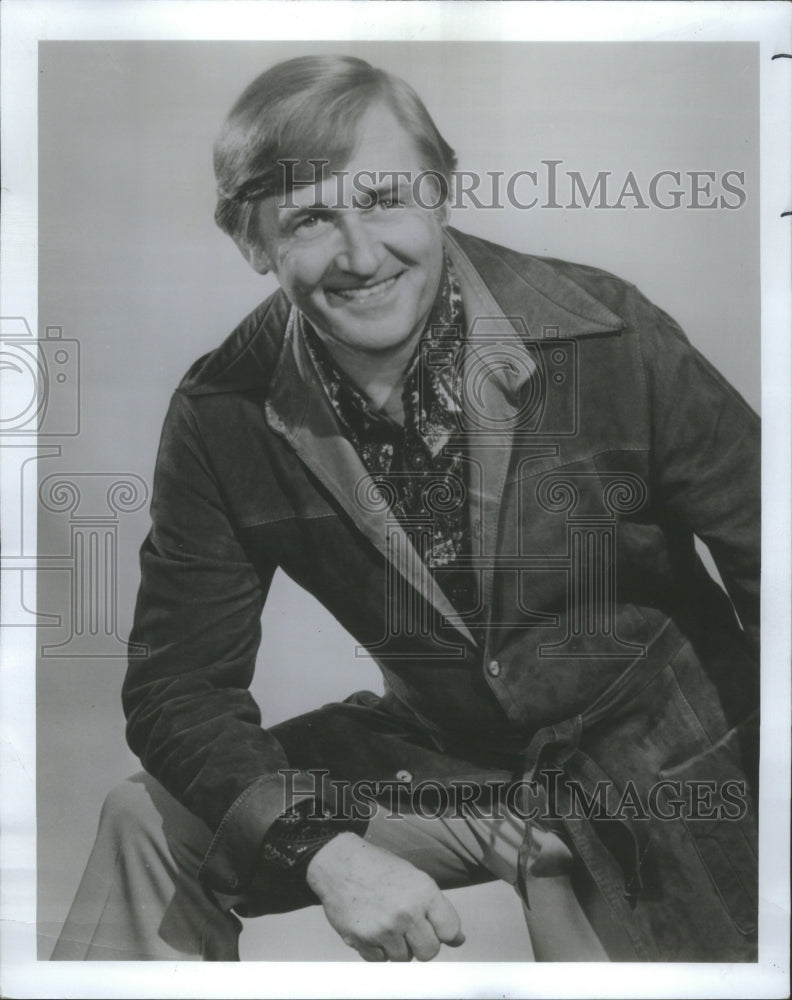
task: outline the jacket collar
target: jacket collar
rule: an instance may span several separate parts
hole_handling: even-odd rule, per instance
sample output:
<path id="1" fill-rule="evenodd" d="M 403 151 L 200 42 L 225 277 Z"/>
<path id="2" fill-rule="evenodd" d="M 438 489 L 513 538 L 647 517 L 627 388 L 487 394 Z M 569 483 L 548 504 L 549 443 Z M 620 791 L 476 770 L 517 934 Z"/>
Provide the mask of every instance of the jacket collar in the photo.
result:
<path id="1" fill-rule="evenodd" d="M 468 386 L 475 382 L 474 369 L 485 367 L 491 388 L 500 388 L 513 400 L 522 386 L 536 372 L 536 364 L 527 346 L 530 342 L 562 338 L 577 338 L 618 331 L 625 322 L 572 280 L 541 259 L 516 253 L 450 229 L 446 234 L 446 249 L 459 276 L 467 325 L 467 346 Z"/>
<path id="2" fill-rule="evenodd" d="M 522 320 L 520 334 L 536 341 L 545 337 L 579 337 L 616 331 L 624 327 L 624 321 L 562 271 L 556 263 L 537 257 L 518 253 L 449 228 L 446 233 L 446 247 L 456 267 L 465 277 L 469 296 L 472 288 L 482 297 L 477 301 L 465 304 L 475 310 L 479 303 L 493 305 L 504 315 Z M 488 313 L 468 312 L 469 318 Z"/>

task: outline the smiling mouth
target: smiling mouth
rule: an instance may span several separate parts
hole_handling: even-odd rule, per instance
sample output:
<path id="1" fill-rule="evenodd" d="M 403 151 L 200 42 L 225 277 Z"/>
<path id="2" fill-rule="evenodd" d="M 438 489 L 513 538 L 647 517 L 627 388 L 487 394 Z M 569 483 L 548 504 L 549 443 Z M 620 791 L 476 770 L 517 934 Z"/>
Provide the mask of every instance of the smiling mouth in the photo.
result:
<path id="1" fill-rule="evenodd" d="M 372 303 L 384 297 L 393 287 L 404 272 L 400 272 L 395 275 L 381 280 L 375 283 L 354 288 L 329 290 L 329 294 L 349 303 Z"/>

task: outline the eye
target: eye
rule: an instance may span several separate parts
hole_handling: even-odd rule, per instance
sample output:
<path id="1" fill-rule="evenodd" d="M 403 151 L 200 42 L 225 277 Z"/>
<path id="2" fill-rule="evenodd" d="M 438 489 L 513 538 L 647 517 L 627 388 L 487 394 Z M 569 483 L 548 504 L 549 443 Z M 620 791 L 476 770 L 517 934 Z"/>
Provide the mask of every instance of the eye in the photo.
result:
<path id="1" fill-rule="evenodd" d="M 400 200 L 397 195 L 391 194 L 378 197 L 377 202 L 378 207 L 386 209 L 403 207 L 403 203 Z"/>
<path id="2" fill-rule="evenodd" d="M 315 228 L 322 220 L 321 216 L 315 213 L 304 217 L 297 223 L 296 229 L 306 229 Z"/>
<path id="3" fill-rule="evenodd" d="M 331 222 L 323 212 L 311 212 L 301 217 L 294 225 L 292 230 L 295 235 L 305 237 L 312 236 L 324 230 Z"/>

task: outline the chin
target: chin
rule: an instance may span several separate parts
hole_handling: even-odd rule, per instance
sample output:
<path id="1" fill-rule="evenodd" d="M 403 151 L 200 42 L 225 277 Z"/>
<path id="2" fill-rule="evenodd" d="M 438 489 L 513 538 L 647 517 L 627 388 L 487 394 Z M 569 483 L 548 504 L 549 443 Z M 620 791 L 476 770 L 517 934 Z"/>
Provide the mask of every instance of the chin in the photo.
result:
<path id="1" fill-rule="evenodd" d="M 414 330 L 410 328 L 401 328 L 395 329 L 391 326 L 387 328 L 379 327 L 376 321 L 369 323 L 356 323 L 353 328 L 349 326 L 341 327 L 335 323 L 324 328 L 329 331 L 331 338 L 350 349 L 371 352 L 395 350 L 406 345 L 414 337 Z"/>
<path id="2" fill-rule="evenodd" d="M 365 336 L 351 337 L 347 336 L 335 338 L 345 344 L 349 349 L 369 353 L 383 353 L 399 349 L 407 344 L 410 340 L 410 336 L 385 336 L 379 337 L 368 332 Z"/>

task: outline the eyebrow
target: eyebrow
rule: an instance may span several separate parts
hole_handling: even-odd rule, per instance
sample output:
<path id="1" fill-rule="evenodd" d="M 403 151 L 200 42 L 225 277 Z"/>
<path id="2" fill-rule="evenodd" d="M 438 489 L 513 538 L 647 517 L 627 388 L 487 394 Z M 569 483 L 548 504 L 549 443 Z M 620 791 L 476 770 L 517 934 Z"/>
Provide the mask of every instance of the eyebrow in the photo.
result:
<path id="1" fill-rule="evenodd" d="M 277 210 L 279 220 L 291 222 L 298 221 L 305 216 L 318 213 L 329 214 L 354 206 L 339 203 L 337 198 L 338 192 L 337 187 L 328 200 L 320 200 L 302 205 L 279 205 Z M 403 176 L 394 176 L 389 172 L 378 181 L 368 181 L 368 173 L 363 171 L 366 181 L 353 189 L 352 198 L 360 198 L 369 192 L 377 198 L 384 194 L 409 190 L 410 186 Z M 305 187 L 315 187 L 315 185 L 305 185 Z M 299 190 L 302 188 L 295 188 L 291 191 Z"/>
<path id="2" fill-rule="evenodd" d="M 278 206 L 278 218 L 284 220 L 292 221 L 310 215 L 320 213 L 326 214 L 335 210 L 333 207 L 321 202 L 317 202 L 306 205 L 293 206 L 289 205 L 284 205 Z"/>

